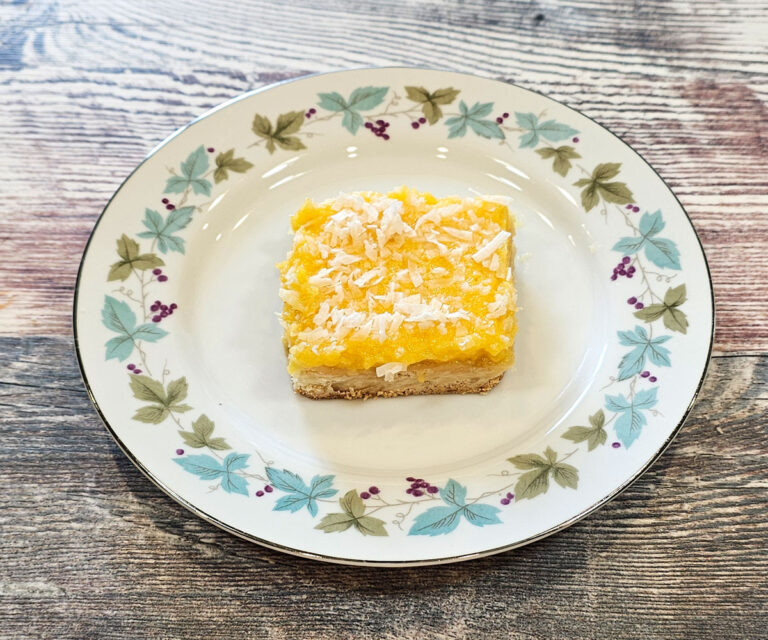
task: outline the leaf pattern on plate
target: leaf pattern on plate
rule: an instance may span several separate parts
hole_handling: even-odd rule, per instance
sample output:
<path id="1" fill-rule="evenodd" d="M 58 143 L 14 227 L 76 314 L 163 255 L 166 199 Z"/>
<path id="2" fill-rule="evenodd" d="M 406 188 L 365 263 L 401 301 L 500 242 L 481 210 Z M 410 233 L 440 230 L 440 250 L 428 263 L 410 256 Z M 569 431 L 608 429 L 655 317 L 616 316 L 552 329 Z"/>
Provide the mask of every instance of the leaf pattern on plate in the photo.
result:
<path id="1" fill-rule="evenodd" d="M 174 463 L 207 490 L 264 500 L 277 517 L 293 517 L 322 534 L 360 535 L 372 539 L 395 535 L 433 537 L 502 524 L 501 507 L 560 491 L 578 491 L 580 472 L 575 463 L 585 454 L 600 456 L 633 445 L 657 409 L 659 390 L 656 377 L 645 367 L 666 368 L 672 366 L 672 335 L 658 335 L 660 326 L 679 336 L 686 334 L 690 323 L 683 309 L 688 299 L 687 286 L 673 281 L 682 264 L 676 243 L 663 233 L 666 227 L 661 209 L 640 215 L 633 191 L 622 178 L 620 162 L 599 162 L 590 170 L 581 165 L 579 129 L 548 114 L 519 111 L 494 113 L 494 102 L 458 87 L 414 83 L 401 87 L 365 85 L 344 92 L 331 88 L 316 95 L 315 106 L 288 105 L 277 113 L 255 113 L 250 123 L 253 143 L 244 151 L 229 147 L 213 156 L 214 148 L 202 143 L 185 151 L 164 180 L 164 211 L 149 206 L 137 217 L 134 237 L 123 233 L 116 241 L 117 260 L 109 264 L 106 281 L 120 287 L 106 295 L 100 317 L 107 332 L 105 358 L 122 362 L 137 353 L 142 367 L 129 363 L 129 388 L 138 405 L 133 416 L 136 429 L 175 429 L 179 437 Z M 232 444 L 239 448 L 237 436 L 188 404 L 189 390 L 186 376 L 172 376 L 154 344 L 167 335 L 151 303 L 158 283 L 164 282 L 186 256 L 185 235 L 220 183 L 236 180 L 255 167 L 256 154 L 303 151 L 315 135 L 335 135 L 342 129 L 354 136 L 368 129 L 384 142 L 398 132 L 410 135 L 424 125 L 435 125 L 442 120 L 445 126 L 430 129 L 445 140 L 469 137 L 508 148 L 511 153 L 534 153 L 549 166 L 561 188 L 579 200 L 584 211 L 620 217 L 627 231 L 611 247 L 622 256 L 610 280 L 639 284 L 628 301 L 631 315 L 644 324 L 618 333 L 618 346 L 626 347 L 607 386 L 619 386 L 617 392 L 601 394 L 603 406 L 558 433 L 576 449 L 560 454 L 548 445 L 543 452 L 509 456 L 493 490 L 480 492 L 449 477 L 440 488 L 411 477 L 408 495 L 393 496 L 393 488 L 363 490 L 345 487 L 340 498 L 335 475 L 320 473 L 308 478 L 255 454 L 232 452 Z M 666 282 L 665 292 L 656 291 L 656 282 Z M 610 432 L 618 439 L 607 448 Z M 264 488 L 248 491 L 258 481 Z M 161 374 L 150 375 L 149 364 Z M 615 298 L 623 306 L 626 294 Z"/>

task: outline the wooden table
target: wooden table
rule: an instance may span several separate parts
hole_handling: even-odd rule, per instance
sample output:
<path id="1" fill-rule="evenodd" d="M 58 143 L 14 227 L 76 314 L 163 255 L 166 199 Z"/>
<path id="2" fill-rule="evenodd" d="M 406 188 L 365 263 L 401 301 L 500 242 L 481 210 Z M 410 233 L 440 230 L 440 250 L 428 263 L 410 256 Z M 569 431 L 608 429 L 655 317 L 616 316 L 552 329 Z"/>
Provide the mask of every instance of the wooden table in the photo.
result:
<path id="1" fill-rule="evenodd" d="M 462 0 L 417 2 L 314 0 L 298 2 L 242 1 L 3 0 L 0 4 L 0 434 L 0 480 L 0 638 L 254 637 L 277 638 L 768 638 L 768 277 L 768 107 L 768 4 L 763 0 L 525 1 Z M 657 168 L 691 214 L 709 255 L 717 298 L 716 352 L 700 400 L 675 443 L 654 467 L 618 499 L 572 528 L 518 551 L 463 564 L 433 568 L 378 570 L 324 565 L 271 552 L 220 531 L 184 510 L 143 477 L 119 451 L 92 410 L 76 369 L 70 323 L 75 272 L 89 232 L 107 199 L 148 150 L 170 132 L 210 107 L 253 87 L 315 71 L 385 64 L 434 65 L 506 80 L 542 91 L 586 113 L 622 136 Z"/>

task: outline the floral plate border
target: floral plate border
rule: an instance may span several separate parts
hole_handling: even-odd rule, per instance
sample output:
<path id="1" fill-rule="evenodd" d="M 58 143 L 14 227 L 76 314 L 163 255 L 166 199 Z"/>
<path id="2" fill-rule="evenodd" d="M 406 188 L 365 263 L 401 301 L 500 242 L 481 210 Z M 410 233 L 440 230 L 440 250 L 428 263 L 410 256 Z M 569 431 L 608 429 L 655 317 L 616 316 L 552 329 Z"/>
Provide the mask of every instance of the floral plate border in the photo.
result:
<path id="1" fill-rule="evenodd" d="M 174 423 L 180 439 L 173 462 L 217 490 L 256 499 L 275 499 L 273 510 L 322 515 L 314 528 L 330 534 L 352 529 L 365 536 L 410 535 L 442 536 L 454 532 L 462 521 L 478 527 L 500 524 L 502 508 L 546 494 L 554 482 L 564 489 L 577 490 L 580 470 L 566 461 L 576 450 L 560 455 L 553 448 L 508 457 L 498 487 L 467 498 L 468 488 L 451 478 L 437 486 L 419 477 L 408 477 L 407 498 L 386 496 L 376 487 L 337 487 L 334 476 L 327 474 L 306 478 L 255 453 L 236 453 L 207 416 L 186 403 L 189 391 L 185 376 L 171 376 L 167 363 L 151 363 L 152 345 L 168 335 L 162 325 L 178 307 L 153 296 L 170 276 L 163 255 L 185 252 L 183 232 L 197 211 L 211 199 L 216 185 L 253 168 L 244 151 L 198 145 L 172 170 L 159 200 L 166 213 L 147 207 L 139 230 L 116 238 L 116 261 L 104 266 L 110 293 L 105 294 L 101 317 L 106 331 L 105 358 L 124 363 L 132 396 L 140 403 L 132 419 L 149 424 Z M 350 92 L 320 92 L 314 104 L 273 114 L 254 113 L 250 148 L 271 154 L 304 149 L 316 132 L 338 124 L 353 135 L 369 133 L 385 142 L 397 131 L 402 136 L 425 126 L 444 125 L 447 139 L 472 135 L 492 143 L 533 150 L 543 162 L 551 160 L 551 170 L 579 189 L 583 210 L 622 216 L 630 233 L 616 241 L 617 263 L 609 277 L 612 281 L 637 278 L 643 290 L 627 299 L 638 322 L 617 334 L 617 341 L 628 349 L 606 386 L 618 388 L 583 423 L 562 430 L 561 439 L 590 451 L 607 444 L 609 426 L 615 435 L 613 448 L 630 447 L 640 436 L 657 402 L 657 370 L 671 365 L 671 351 L 665 344 L 675 335 L 687 335 L 686 285 L 675 280 L 681 269 L 680 254 L 673 240 L 663 236 L 665 222 L 661 210 L 641 213 L 630 186 L 620 178 L 621 163 L 603 162 L 591 168 L 579 165 L 579 131 L 567 123 L 547 117 L 546 112 L 493 112 L 494 102 L 465 101 L 462 89 L 411 84 L 402 87 L 360 86 Z M 173 497 L 205 519 L 232 532 L 274 548 L 312 557 L 319 556 L 253 537 L 202 512 L 151 475 L 120 440 L 103 415 L 87 381 L 77 333 L 78 298 L 87 245 L 78 276 L 75 303 L 75 336 L 81 371 L 90 396 L 107 427 L 133 462 Z M 619 493 L 661 454 L 682 424 L 685 416 L 646 466 L 621 487 L 577 517 L 521 542 L 458 558 L 429 559 L 405 564 L 442 562 L 484 555 L 530 542 L 573 523 Z M 323 557 L 335 561 L 374 564 L 379 562 Z M 277 85 L 269 86 L 226 103 L 218 109 Z M 396 516 L 388 523 L 377 516 L 388 510 Z M 673 285 L 659 291 L 657 284 Z"/>

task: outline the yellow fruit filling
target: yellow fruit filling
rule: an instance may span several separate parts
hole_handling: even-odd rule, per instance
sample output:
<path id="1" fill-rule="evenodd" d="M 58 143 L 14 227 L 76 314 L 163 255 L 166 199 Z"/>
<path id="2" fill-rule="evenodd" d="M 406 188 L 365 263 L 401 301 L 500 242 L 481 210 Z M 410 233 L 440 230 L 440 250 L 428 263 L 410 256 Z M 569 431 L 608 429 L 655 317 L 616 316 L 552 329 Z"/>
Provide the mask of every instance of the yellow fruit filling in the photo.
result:
<path id="1" fill-rule="evenodd" d="M 349 193 L 317 204 L 308 199 L 292 218 L 293 245 L 285 261 L 278 265 L 281 275 L 282 323 L 290 373 L 321 366 L 358 370 L 375 367 L 388 378 L 416 362 L 512 362 L 516 301 L 511 265 L 514 225 L 506 205 L 493 199 L 448 197 L 442 198 L 403 187 L 387 194 L 372 192 Z"/>

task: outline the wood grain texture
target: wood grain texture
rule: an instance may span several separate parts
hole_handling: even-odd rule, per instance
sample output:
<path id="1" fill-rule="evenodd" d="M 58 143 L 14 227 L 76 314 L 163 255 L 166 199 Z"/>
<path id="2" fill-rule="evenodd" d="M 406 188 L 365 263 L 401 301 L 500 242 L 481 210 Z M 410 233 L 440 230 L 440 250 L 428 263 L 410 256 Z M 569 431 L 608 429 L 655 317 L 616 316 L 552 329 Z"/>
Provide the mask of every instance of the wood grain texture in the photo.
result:
<path id="1" fill-rule="evenodd" d="M 691 215 L 708 251 L 717 296 L 718 324 L 715 352 L 764 352 L 768 347 L 768 261 L 762 246 L 768 238 L 768 142 L 768 10 L 763 0 L 613 2 L 597 0 L 495 2 L 490 0 L 423 2 L 312 0 L 296 3 L 171 0 L 161 3 L 102 0 L 17 0 L 0 4 L 0 137 L 4 142 L 0 188 L 0 335 L 63 335 L 70 331 L 69 307 L 78 260 L 97 215 L 120 182 L 159 140 L 208 108 L 251 88 L 306 73 L 365 65 L 408 64 L 438 66 L 516 82 L 551 95 L 605 124 L 643 154 L 669 183 Z"/>
<path id="2" fill-rule="evenodd" d="M 295 2 L 202 0 L 0 0 L 0 337 L 0 486 L 0 638 L 206 638 L 333 639 L 567 638 L 764 640 L 768 635 L 768 381 L 768 254 L 764 248 L 768 235 L 768 7 L 764 0 L 526 1 L 460 0 L 303 0 Z M 582 111 L 624 138 L 656 167 L 691 215 L 708 252 L 716 290 L 718 323 L 715 360 L 692 416 L 668 452 L 620 498 L 567 531 L 511 553 L 458 565 L 402 570 L 363 569 L 320 564 L 271 552 L 222 532 L 184 510 L 145 479 L 115 446 L 90 405 L 76 368 L 69 330 L 76 267 L 91 228 L 109 197 L 150 148 L 189 119 L 245 90 L 311 72 L 387 64 L 427 65 L 471 72 L 535 88 Z"/>
<path id="3" fill-rule="evenodd" d="M 214 528 L 174 503 L 135 469 L 104 430 L 82 389 L 68 338 L 0 338 L 0 440 L 3 444 L 0 503 L 0 638 L 228 637 L 333 639 L 570 638 L 763 640 L 768 623 L 768 421 L 766 417 L 768 357 L 716 357 L 697 406 L 676 441 L 651 470 L 615 501 L 570 529 L 520 550 L 463 564 L 415 569 L 369 569 L 326 565 L 269 551 Z"/>

